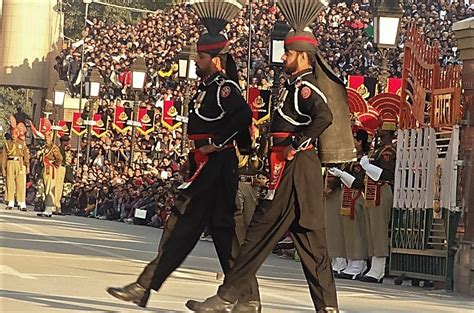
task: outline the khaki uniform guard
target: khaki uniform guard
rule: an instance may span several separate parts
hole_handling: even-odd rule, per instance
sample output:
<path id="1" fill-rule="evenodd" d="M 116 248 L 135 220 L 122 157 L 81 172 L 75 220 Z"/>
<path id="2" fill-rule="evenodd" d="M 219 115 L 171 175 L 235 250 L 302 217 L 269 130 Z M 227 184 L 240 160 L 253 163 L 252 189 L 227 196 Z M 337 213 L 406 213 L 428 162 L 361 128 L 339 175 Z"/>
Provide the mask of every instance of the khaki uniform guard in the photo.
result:
<path id="1" fill-rule="evenodd" d="M 341 168 L 333 168 L 329 170 L 332 175 L 339 178 L 343 185 L 342 202 L 339 210 L 342 227 L 342 237 L 344 241 L 345 251 L 345 258 L 348 264 L 337 264 L 346 267 L 341 270 L 337 269 L 338 273 L 335 277 L 346 279 L 355 279 L 363 275 L 367 268 L 368 247 L 367 246 L 367 225 L 364 207 L 364 190 L 365 172 L 357 160 L 343 164 Z M 368 132 L 362 129 L 353 129 L 354 142 L 359 160 L 369 151 Z"/>
<path id="2" fill-rule="evenodd" d="M 59 149 L 62 159 L 61 163 L 57 170 L 57 174 L 55 178 L 55 193 L 54 204 L 55 208 L 53 209 L 53 213 L 61 214 L 61 200 L 63 193 L 67 162 L 66 154 L 67 144 L 69 141 L 69 136 L 62 136 L 60 140 L 61 141 L 61 145 Z"/>
<path id="3" fill-rule="evenodd" d="M 46 144 L 44 148 L 42 159 L 44 165 L 43 174 L 45 201 L 45 211 L 38 214 L 38 216 L 51 217 L 53 210 L 56 210 L 55 202 L 56 196 L 56 180 L 58 176 L 58 170 L 62 162 L 62 156 L 59 147 L 53 143 L 52 138 L 52 134 L 49 132 L 45 134 Z"/>
<path id="4" fill-rule="evenodd" d="M 25 200 L 26 194 L 26 175 L 29 169 L 29 153 L 25 141 L 18 138 L 18 132 L 16 129 L 12 129 L 12 139 L 5 142 L 4 144 L 2 156 L 2 173 L 6 178 L 6 187 L 5 198 L 7 202 L 7 209 L 12 209 L 14 206 L 16 200 L 21 210 L 26 212 L 26 204 Z"/>

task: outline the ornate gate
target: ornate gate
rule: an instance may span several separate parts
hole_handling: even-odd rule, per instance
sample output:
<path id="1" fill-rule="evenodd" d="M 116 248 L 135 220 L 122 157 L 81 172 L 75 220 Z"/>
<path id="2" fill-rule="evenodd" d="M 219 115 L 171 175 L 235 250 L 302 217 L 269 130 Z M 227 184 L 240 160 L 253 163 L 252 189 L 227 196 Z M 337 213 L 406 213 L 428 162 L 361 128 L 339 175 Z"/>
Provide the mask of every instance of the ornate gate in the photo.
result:
<path id="1" fill-rule="evenodd" d="M 459 122 L 461 115 L 461 83 L 460 74 L 462 69 L 458 66 L 441 68 L 439 64 L 439 46 L 430 46 L 418 33 L 414 27 L 407 32 L 404 51 L 403 83 L 401 93 L 400 128 L 398 132 L 397 153 L 391 233 L 390 275 L 404 275 L 411 278 L 445 282 L 445 287 L 451 290 L 453 280 L 454 242 L 459 214 L 457 191 L 458 170 Z"/>

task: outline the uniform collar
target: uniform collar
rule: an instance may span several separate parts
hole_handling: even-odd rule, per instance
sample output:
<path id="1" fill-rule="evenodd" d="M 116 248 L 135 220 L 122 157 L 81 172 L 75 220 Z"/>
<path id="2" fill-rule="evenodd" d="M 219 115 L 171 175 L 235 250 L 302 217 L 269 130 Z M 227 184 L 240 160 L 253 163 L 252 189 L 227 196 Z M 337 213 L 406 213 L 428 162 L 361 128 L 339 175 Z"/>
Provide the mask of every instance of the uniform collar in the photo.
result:
<path id="1" fill-rule="evenodd" d="M 202 79 L 202 83 L 206 86 L 208 86 L 214 82 L 217 78 L 223 75 L 223 74 L 219 72 L 215 72 L 215 73 L 208 76 Z"/>
<path id="2" fill-rule="evenodd" d="M 303 77 L 308 75 L 312 73 L 313 71 L 313 69 L 312 68 L 308 68 L 292 75 L 288 80 L 288 84 L 293 85 L 291 84 L 295 84 L 296 81 L 303 78 Z"/>

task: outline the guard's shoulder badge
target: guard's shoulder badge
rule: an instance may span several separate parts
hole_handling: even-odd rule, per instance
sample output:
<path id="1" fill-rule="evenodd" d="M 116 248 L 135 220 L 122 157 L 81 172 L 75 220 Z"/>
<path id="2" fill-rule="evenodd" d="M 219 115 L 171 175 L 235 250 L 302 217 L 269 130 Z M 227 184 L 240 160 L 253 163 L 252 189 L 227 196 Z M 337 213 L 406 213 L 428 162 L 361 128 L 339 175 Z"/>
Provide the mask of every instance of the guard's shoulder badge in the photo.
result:
<path id="1" fill-rule="evenodd" d="M 362 170 L 362 166 L 361 168 L 360 164 L 356 163 L 358 164 L 355 164 L 353 169 L 354 173 L 360 173 Z"/>
<path id="2" fill-rule="evenodd" d="M 301 89 L 300 95 L 301 94 L 302 99 L 307 99 L 311 97 L 312 93 L 312 91 L 309 87 L 305 86 Z"/>
<path id="3" fill-rule="evenodd" d="M 393 152 L 390 150 L 384 150 L 386 151 L 382 152 L 382 159 L 386 162 L 388 162 L 393 156 Z"/>
<path id="4" fill-rule="evenodd" d="M 231 87 L 229 86 L 224 86 L 221 88 L 220 95 L 223 98 L 227 98 L 231 93 Z"/>

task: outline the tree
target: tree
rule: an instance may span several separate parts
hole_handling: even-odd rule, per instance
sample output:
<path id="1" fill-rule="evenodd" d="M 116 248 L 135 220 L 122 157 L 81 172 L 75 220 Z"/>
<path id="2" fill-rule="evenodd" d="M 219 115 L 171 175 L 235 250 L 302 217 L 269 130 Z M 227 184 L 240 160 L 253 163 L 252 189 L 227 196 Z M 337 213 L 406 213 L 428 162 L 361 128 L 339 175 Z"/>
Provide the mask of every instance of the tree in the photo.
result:
<path id="1" fill-rule="evenodd" d="M 2 109 L 0 112 L 0 146 L 2 146 L 4 135 L 9 129 L 9 116 L 17 112 L 17 108 L 21 108 L 23 112 L 31 116 L 32 110 L 31 103 L 29 99 L 31 92 L 27 89 L 16 89 L 9 87 L 0 87 L 0 106 Z"/>
<path id="2" fill-rule="evenodd" d="M 65 36 L 74 39 L 79 39 L 84 25 L 85 4 L 80 0 L 63 0 L 64 22 L 64 32 Z M 89 4 L 89 11 L 88 15 L 89 19 L 94 18 L 101 20 L 106 20 L 112 22 L 116 22 L 121 21 L 128 24 L 136 23 L 142 19 L 145 14 L 129 11 L 129 10 L 107 6 L 96 3 Z M 102 2 L 133 8 L 144 9 L 152 11 L 163 9 L 173 1 L 169 0 L 102 0 Z"/>

